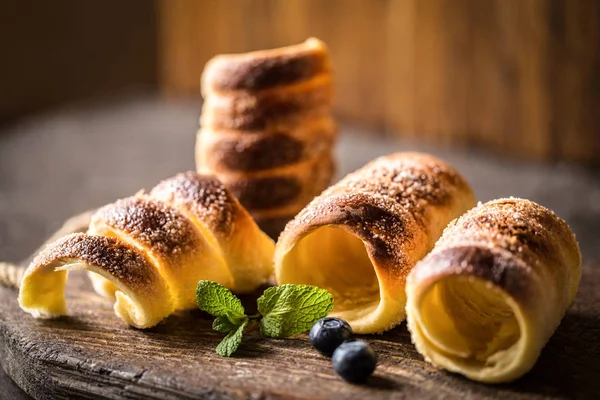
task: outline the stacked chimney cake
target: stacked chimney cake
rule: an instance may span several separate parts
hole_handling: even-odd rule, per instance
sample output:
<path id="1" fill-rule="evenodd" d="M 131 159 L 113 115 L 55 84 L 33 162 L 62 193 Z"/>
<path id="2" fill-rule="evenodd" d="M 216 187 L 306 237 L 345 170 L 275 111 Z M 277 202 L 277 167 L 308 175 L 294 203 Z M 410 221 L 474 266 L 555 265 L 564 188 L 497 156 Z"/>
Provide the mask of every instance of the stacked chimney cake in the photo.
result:
<path id="1" fill-rule="evenodd" d="M 337 134 L 337 128 L 332 116 L 333 78 L 330 58 L 326 47 L 322 41 L 311 38 L 300 44 L 276 49 L 241 54 L 219 55 L 208 61 L 202 76 L 202 88 L 204 102 L 196 146 L 196 163 L 199 172 L 216 174 L 250 212 L 262 229 L 275 238 L 287 223 L 309 202 L 329 185 L 335 169 L 332 150 Z"/>

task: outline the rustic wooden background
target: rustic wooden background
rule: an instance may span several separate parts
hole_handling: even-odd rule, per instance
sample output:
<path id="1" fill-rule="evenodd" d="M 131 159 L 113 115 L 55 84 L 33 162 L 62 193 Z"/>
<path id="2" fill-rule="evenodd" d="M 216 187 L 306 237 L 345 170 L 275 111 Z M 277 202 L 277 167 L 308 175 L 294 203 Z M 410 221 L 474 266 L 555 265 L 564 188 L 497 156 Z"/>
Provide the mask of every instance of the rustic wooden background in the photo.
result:
<path id="1" fill-rule="evenodd" d="M 529 158 L 551 160 L 600 161 L 600 2 L 593 0 L 406 0 L 228 0 L 222 1 L 162 0 L 159 8 L 161 86 L 169 93 L 198 93 L 198 77 L 204 63 L 214 54 L 272 47 L 301 41 L 311 35 L 321 38 L 330 46 L 336 66 L 337 112 L 343 119 L 364 123 L 380 132 L 388 132 L 462 146 L 477 144 Z"/>
<path id="2" fill-rule="evenodd" d="M 29 0 L 8 0 L 0 5 L 0 43 L 3 49 L 3 61 L 0 65 L 0 118 L 58 103 L 141 86 L 173 96 L 199 96 L 199 77 L 205 62 L 216 53 L 246 51 L 295 43 L 313 35 L 328 42 L 337 68 L 337 88 L 336 113 L 346 122 L 362 124 L 375 134 L 391 134 L 459 147 L 479 146 L 524 158 L 548 161 L 563 160 L 600 166 L 600 1 L 594 0 L 211 0 L 99 1 L 57 0 L 45 5 Z"/>

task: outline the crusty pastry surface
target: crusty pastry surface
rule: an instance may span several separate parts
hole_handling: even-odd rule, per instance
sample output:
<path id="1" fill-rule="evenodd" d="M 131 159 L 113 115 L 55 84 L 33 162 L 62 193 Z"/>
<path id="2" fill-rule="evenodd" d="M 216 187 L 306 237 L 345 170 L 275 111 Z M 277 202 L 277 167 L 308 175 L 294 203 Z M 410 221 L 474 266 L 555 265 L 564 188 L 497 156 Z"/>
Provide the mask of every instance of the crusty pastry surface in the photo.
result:
<path id="1" fill-rule="evenodd" d="M 49 318 L 68 314 L 67 310 L 64 291 L 68 271 L 81 270 L 91 271 L 108 280 L 119 290 L 114 307 L 116 314 L 133 326 L 140 328 L 153 326 L 172 312 L 174 307 L 168 287 L 150 260 L 135 248 L 115 238 L 78 233 L 65 236 L 50 244 L 34 259 L 24 275 L 19 294 L 19 303 L 23 309 L 37 318 Z"/>
<path id="2" fill-rule="evenodd" d="M 218 249 L 219 254 L 226 264 L 233 282 L 228 287 L 237 293 L 249 293 L 267 281 L 273 272 L 272 262 L 274 243 L 257 225 L 251 216 L 224 184 L 214 176 L 187 172 L 161 182 L 150 192 L 151 196 L 168 204 L 182 212 L 200 228 L 209 242 Z"/>
<path id="3" fill-rule="evenodd" d="M 329 185 L 335 170 L 332 149 L 337 136 L 337 128 L 331 114 L 333 98 L 333 76 L 330 58 L 325 44 L 317 39 L 312 38 L 300 44 L 276 49 L 240 54 L 218 55 L 208 62 L 202 75 L 202 89 L 204 101 L 196 145 L 196 163 L 198 172 L 216 174 L 249 211 L 263 229 L 274 238 L 292 216 Z"/>
<path id="4" fill-rule="evenodd" d="M 202 88 L 204 96 L 209 92 L 232 91 L 240 90 L 249 91 L 258 91 L 280 86 L 293 84 L 304 81 L 323 73 L 331 73 L 331 62 L 324 43 L 316 38 L 309 38 L 304 43 L 274 49 L 257 51 L 239 54 L 226 54 L 217 56 L 210 60 L 205 67 L 202 79 Z"/>
<path id="5" fill-rule="evenodd" d="M 250 173 L 262 171 L 268 172 L 273 169 L 290 166 L 330 155 L 332 146 L 337 137 L 337 126 L 330 116 L 300 124 L 291 129 L 274 130 L 267 134 L 263 131 L 251 131 L 241 134 L 237 131 L 222 130 L 217 132 L 209 128 L 204 128 L 197 134 L 197 164 L 203 168 L 221 173 Z"/>
<path id="6" fill-rule="evenodd" d="M 328 71 L 307 81 L 294 85 L 280 86 L 272 89 L 255 92 L 251 91 L 239 91 L 222 93 L 211 91 L 205 93 L 204 112 L 200 119 L 201 126 L 219 131 L 230 130 L 235 130 L 242 133 L 256 131 L 271 133 L 278 130 L 285 130 L 304 125 L 305 121 L 313 121 L 330 116 L 334 96 L 332 74 Z"/>
<path id="7" fill-rule="evenodd" d="M 431 156 L 417 153 L 398 153 L 379 158 L 341 180 L 316 198 L 288 223 L 277 244 L 275 255 L 275 272 L 278 283 L 298 283 L 313 284 L 328 289 L 334 296 L 334 307 L 332 315 L 346 319 L 357 333 L 376 333 L 392 328 L 403 320 L 405 301 L 404 288 L 406 277 L 416 262 L 428 253 L 448 223 L 474 205 L 474 196 L 467 182 L 449 165 Z"/>
<path id="8" fill-rule="evenodd" d="M 568 225 L 551 211 L 529 200 L 511 198 L 492 201 L 476 207 L 450 224 L 430 254 L 416 265 L 409 277 L 407 287 L 407 306 L 408 326 L 418 351 L 434 364 L 476 380 L 487 382 L 505 382 L 518 378 L 532 368 L 543 347 L 553 333 L 576 294 L 581 274 L 581 256 L 577 242 Z"/>
<path id="9" fill-rule="evenodd" d="M 325 156 L 292 166 L 246 174 L 234 173 L 220 173 L 220 179 L 239 200 L 257 214 L 263 211 L 274 211 L 292 206 L 298 211 L 327 186 L 335 170 L 333 159 L 329 155 Z"/>
<path id="10" fill-rule="evenodd" d="M 273 241 L 261 231 L 233 195 L 214 177 L 190 172 L 162 181 L 146 195 L 142 192 L 103 207 L 92 215 L 88 233 L 73 235 L 49 244 L 32 262 L 25 273 L 20 290 L 19 301 L 22 308 L 36 317 L 65 315 L 67 311 L 64 299 L 64 286 L 67 271 L 77 269 L 89 271 L 94 288 L 101 295 L 115 299 L 115 312 L 128 323 L 139 328 L 151 327 L 175 310 L 196 308 L 195 290 L 198 281 L 204 279 L 218 282 L 238 293 L 250 292 L 267 281 L 272 272 Z"/>

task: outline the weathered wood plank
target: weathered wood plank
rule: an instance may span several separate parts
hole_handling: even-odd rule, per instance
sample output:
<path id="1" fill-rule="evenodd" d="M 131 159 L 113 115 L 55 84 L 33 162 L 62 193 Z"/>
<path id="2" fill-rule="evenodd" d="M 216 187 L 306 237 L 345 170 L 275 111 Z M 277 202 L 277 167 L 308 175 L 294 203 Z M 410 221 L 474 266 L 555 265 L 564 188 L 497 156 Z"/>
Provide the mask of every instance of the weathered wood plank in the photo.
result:
<path id="1" fill-rule="evenodd" d="M 382 336 L 368 337 L 382 357 L 372 387 L 354 387 L 337 379 L 327 360 L 314 353 L 304 336 L 287 340 L 271 340 L 249 335 L 238 358 L 222 359 L 213 352 L 221 336 L 210 330 L 210 321 L 198 311 L 172 317 L 163 325 L 147 332 L 128 328 L 113 314 L 111 306 L 94 295 L 80 278 L 69 283 L 68 295 L 73 317 L 50 321 L 36 321 L 16 308 L 16 291 L 0 287 L 0 362 L 17 382 L 37 397 L 172 398 L 178 395 L 190 397 L 239 397 L 270 398 L 285 397 L 386 398 L 542 398 L 593 398 L 599 393 L 600 345 L 600 264 L 587 263 L 578 297 L 532 373 L 513 384 L 496 387 L 479 384 L 430 368 L 413 349 L 404 325 Z M 154 186 L 158 180 L 193 167 L 192 149 L 198 112 L 198 102 L 165 102 L 151 99 L 112 101 L 102 107 L 84 106 L 37 118 L 19 126 L 5 127 L 0 137 L 0 260 L 16 260 L 27 255 L 68 216 Z M 509 162 L 484 153 L 441 150 L 356 134 L 352 127 L 344 126 L 340 144 L 340 175 L 357 168 L 376 156 L 397 151 L 415 150 L 431 152 L 455 166 L 465 175 L 482 201 L 509 195 L 526 197 L 553 209 L 570 223 L 581 244 L 585 260 L 600 260 L 600 244 L 598 240 L 600 179 L 580 169 Z"/>
<path id="2" fill-rule="evenodd" d="M 198 311 L 179 313 L 155 328 L 143 331 L 129 328 L 115 316 L 109 304 L 91 292 L 87 281 L 82 274 L 72 274 L 67 291 L 71 316 L 54 320 L 35 320 L 18 309 L 15 289 L 0 288 L 0 357 L 6 372 L 34 398 L 148 398 L 165 399 L 206 397 L 211 398 L 329 398 L 372 399 L 381 397 L 396 398 L 463 398 L 467 397 L 521 399 L 549 397 L 590 398 L 600 392 L 600 381 L 596 378 L 600 373 L 600 347 L 597 339 L 600 334 L 600 293 L 595 289 L 600 283 L 600 265 L 586 265 L 581 289 L 577 299 L 531 373 L 511 385 L 491 386 L 475 383 L 455 375 L 439 371 L 423 361 L 411 344 L 405 324 L 381 336 L 365 336 L 380 356 L 380 363 L 374 376 L 366 385 L 358 386 L 345 383 L 334 374 L 329 360 L 317 354 L 311 347 L 305 335 L 287 339 L 264 339 L 256 333 L 248 334 L 235 358 L 224 358 L 215 354 L 214 349 L 222 335 L 212 330 L 210 317 Z M 245 298 L 247 304 L 253 304 L 254 297 Z"/>

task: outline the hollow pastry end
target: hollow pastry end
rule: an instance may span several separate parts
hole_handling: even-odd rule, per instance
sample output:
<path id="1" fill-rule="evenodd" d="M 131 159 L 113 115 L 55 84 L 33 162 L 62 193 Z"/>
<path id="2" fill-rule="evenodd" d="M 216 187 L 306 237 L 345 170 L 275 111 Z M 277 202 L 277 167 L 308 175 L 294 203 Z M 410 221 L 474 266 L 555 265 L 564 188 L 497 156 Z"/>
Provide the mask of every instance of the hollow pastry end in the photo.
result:
<path id="1" fill-rule="evenodd" d="M 446 249 L 428 256 L 415 267 L 407 281 L 407 325 L 416 348 L 426 359 L 441 368 L 464 375 L 470 379 L 490 383 L 499 383 L 511 381 L 523 375 L 532 368 L 544 344 L 544 333 L 537 328 L 543 306 L 539 302 L 538 284 L 539 276 L 532 274 L 523 261 L 502 250 L 475 246 L 466 246 Z"/>
<path id="2" fill-rule="evenodd" d="M 413 266 L 429 252 L 447 224 L 475 204 L 472 191 L 462 177 L 450 166 L 428 155 L 416 153 L 396 153 L 377 159 L 344 178 L 317 197 L 288 224 L 278 240 L 275 255 L 275 270 L 277 282 L 316 285 L 329 291 L 335 297 L 332 315 L 345 319 L 356 333 L 366 334 L 384 332 L 404 321 L 406 300 L 405 289 L 406 278 Z"/>
<path id="3" fill-rule="evenodd" d="M 25 272 L 19 293 L 18 301 L 21 308 L 36 318 L 50 318 L 67 315 L 67 310 L 64 291 L 68 271 L 81 270 L 95 273 L 112 282 L 116 288 L 116 301 L 114 307 L 116 313 L 129 324 L 138 328 L 150 328 L 173 312 L 173 303 L 168 288 L 148 260 L 134 248 L 117 239 L 83 234 L 71 234 L 51 243 L 35 258 Z"/>
<path id="4" fill-rule="evenodd" d="M 300 238 L 287 252 L 276 254 L 277 274 L 277 282 L 312 284 L 327 290 L 334 296 L 334 309 L 331 315 L 348 321 L 355 332 L 360 334 L 382 332 L 391 328 L 404 319 L 403 305 L 405 300 L 403 290 L 393 290 L 394 280 L 388 279 L 385 272 L 375 267 L 371 256 L 373 248 L 372 243 L 364 241 L 342 225 L 323 225 Z"/>
<path id="5" fill-rule="evenodd" d="M 397 325 L 405 318 L 404 306 L 405 302 L 404 283 L 407 274 L 417 258 L 425 255 L 425 250 L 419 248 L 412 256 L 404 252 L 401 243 L 407 243 L 408 237 L 424 244 L 426 239 L 414 220 L 399 213 L 399 205 L 391 199 L 375 199 L 363 194 L 354 194 L 316 199 L 287 225 L 278 242 L 275 254 L 275 268 L 277 283 L 311 284 L 328 290 L 334 296 L 334 307 L 331 314 L 347 321 L 358 334 L 380 333 Z"/>

